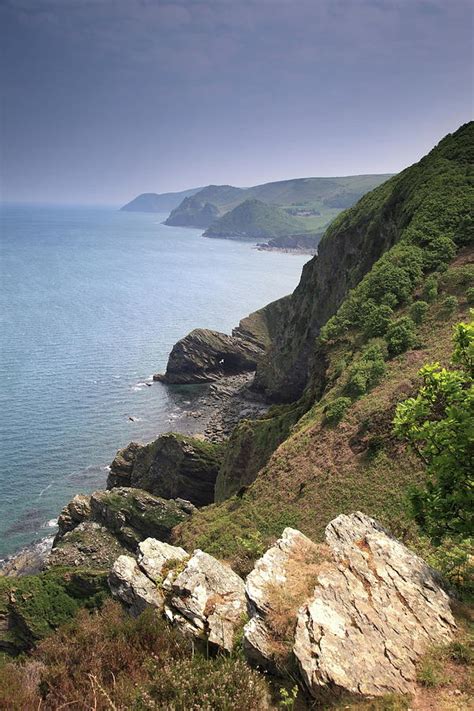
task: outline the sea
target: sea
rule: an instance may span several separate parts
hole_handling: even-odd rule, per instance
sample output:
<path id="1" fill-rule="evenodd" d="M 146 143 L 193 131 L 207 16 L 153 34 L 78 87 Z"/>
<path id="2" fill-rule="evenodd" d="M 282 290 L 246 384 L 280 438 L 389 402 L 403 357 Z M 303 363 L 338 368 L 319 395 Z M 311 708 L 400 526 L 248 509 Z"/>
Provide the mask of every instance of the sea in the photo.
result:
<path id="1" fill-rule="evenodd" d="M 59 511 L 74 494 L 104 488 L 109 465 L 118 449 L 133 440 L 146 442 L 171 429 L 198 391 L 193 387 L 169 387 L 152 381 L 152 373 L 164 371 L 172 345 L 196 326 L 230 332 L 243 316 L 294 290 L 308 256 L 258 251 L 250 243 L 202 238 L 202 230 L 163 226 L 164 214 L 124 212 L 112 207 L 90 207 L 10 205 L 0 207 L 0 560 L 24 547 L 44 540 L 54 532 Z"/>

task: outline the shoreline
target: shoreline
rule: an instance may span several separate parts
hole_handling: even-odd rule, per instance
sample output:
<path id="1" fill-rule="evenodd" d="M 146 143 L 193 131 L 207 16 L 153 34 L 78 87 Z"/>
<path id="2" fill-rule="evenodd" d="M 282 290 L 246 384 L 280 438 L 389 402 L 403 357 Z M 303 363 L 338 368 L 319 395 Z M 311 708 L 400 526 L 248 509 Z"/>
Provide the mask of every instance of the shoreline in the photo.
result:
<path id="1" fill-rule="evenodd" d="M 195 396 L 191 401 L 189 407 L 183 408 L 178 420 L 170 421 L 173 429 L 168 430 L 216 443 L 222 441 L 228 437 L 238 422 L 244 419 L 254 419 L 264 414 L 270 406 L 262 397 L 250 391 L 249 386 L 253 379 L 254 371 L 231 376 L 224 376 L 205 386 L 205 391 Z M 17 577 L 41 572 L 52 547 L 54 536 L 49 535 L 24 546 L 19 550 L 7 555 L 0 562 L 0 577 Z M 155 439 L 164 434 L 165 431 L 156 433 Z M 198 385 L 202 389 L 204 385 Z M 104 490 L 106 485 L 104 480 Z"/>

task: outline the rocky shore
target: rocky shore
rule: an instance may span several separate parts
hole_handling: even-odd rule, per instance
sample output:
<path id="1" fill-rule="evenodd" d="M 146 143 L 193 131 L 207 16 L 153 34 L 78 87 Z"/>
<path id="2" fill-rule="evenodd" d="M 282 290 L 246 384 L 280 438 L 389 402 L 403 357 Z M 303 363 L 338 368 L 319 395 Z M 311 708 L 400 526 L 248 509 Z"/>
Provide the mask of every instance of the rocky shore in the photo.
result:
<path id="1" fill-rule="evenodd" d="M 241 419 L 255 419 L 267 412 L 268 406 L 260 396 L 249 389 L 253 376 L 252 371 L 240 374 L 221 377 L 206 387 L 200 387 L 201 393 L 192 399 L 188 407 L 182 410 L 181 416 L 173 422 L 173 430 L 185 436 L 191 436 L 213 443 L 219 443 L 227 438 Z M 0 576 L 17 576 L 35 574 L 43 569 L 50 554 L 54 538 L 48 537 L 35 542 L 6 558 L 0 564 Z M 92 540 L 107 536 L 106 530 L 97 530 L 100 526 L 88 527 L 87 534 Z"/>

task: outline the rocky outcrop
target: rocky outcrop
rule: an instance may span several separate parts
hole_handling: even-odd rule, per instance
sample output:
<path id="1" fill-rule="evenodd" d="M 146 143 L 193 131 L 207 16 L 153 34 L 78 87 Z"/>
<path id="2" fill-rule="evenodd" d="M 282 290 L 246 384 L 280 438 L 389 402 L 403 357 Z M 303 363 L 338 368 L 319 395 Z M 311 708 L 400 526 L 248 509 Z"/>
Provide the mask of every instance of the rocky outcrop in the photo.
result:
<path id="1" fill-rule="evenodd" d="M 165 374 L 156 374 L 153 379 L 170 384 L 186 384 L 211 382 L 223 376 L 255 370 L 258 361 L 263 355 L 262 349 L 254 343 L 218 332 L 206 329 L 196 329 L 175 344 L 170 354 Z"/>
<path id="2" fill-rule="evenodd" d="M 437 574 L 368 516 L 359 513 L 348 516 L 341 515 L 329 524 L 326 530 L 326 539 L 332 551 L 334 562 L 319 574 L 313 594 L 298 614 L 294 651 L 303 678 L 310 692 L 315 696 L 324 686 L 335 686 L 356 694 L 381 695 L 392 692 L 408 693 L 412 690 L 416 675 L 416 663 L 429 646 L 448 642 L 453 636 L 455 628 L 448 597 Z"/>
<path id="3" fill-rule="evenodd" d="M 221 650 L 231 651 L 234 643 L 235 632 L 240 625 L 246 608 L 243 580 L 228 567 L 211 556 L 197 549 L 191 558 L 183 549 L 152 539 L 148 539 L 140 543 L 137 561 L 129 556 L 120 556 L 114 564 L 109 576 L 109 585 L 113 596 L 120 600 L 132 614 L 137 614 L 150 605 L 164 612 L 168 620 L 192 638 L 205 641 Z"/>
<path id="4" fill-rule="evenodd" d="M 162 610 L 164 603 L 164 597 L 161 591 L 151 579 L 141 571 L 134 558 L 122 554 L 115 562 L 109 576 L 109 586 L 113 597 L 121 601 L 128 610 L 133 616 L 137 616 L 149 606 Z"/>
<path id="5" fill-rule="evenodd" d="M 264 251 L 274 251 L 293 252 L 313 255 L 317 253 L 317 247 L 321 239 L 323 233 L 317 233 L 313 234 L 298 234 L 276 237 L 265 243 L 257 243 L 257 249 Z"/>
<path id="6" fill-rule="evenodd" d="M 217 445 L 190 437 L 173 433 L 162 435 L 152 442 L 145 445 L 129 444 L 126 448 L 119 451 L 112 464 L 107 482 L 107 487 L 128 486 L 142 489 L 155 495 L 170 499 L 183 499 L 197 506 L 202 506 L 213 502 L 215 483 L 222 458 L 221 448 Z"/>
<path id="7" fill-rule="evenodd" d="M 95 568 L 108 568 L 118 555 L 127 551 L 135 552 L 140 542 L 149 537 L 165 541 L 169 540 L 173 528 L 188 518 L 194 510 L 191 503 L 183 500 L 165 499 L 153 495 L 140 489 L 119 487 L 109 491 L 98 491 L 87 497 L 75 497 L 65 508 L 58 519 L 59 530 L 46 563 L 47 567 L 59 565 L 84 566 L 88 565 Z"/>
<path id="8" fill-rule="evenodd" d="M 247 658 L 255 664 L 276 673 L 292 647 L 287 644 L 286 631 L 293 632 L 298 608 L 312 592 L 317 578 L 317 574 L 328 555 L 325 547 L 314 543 L 302 533 L 292 528 L 286 528 L 281 537 L 256 563 L 254 569 L 247 577 L 245 585 L 250 621 L 244 626 L 244 648 Z"/>
<path id="9" fill-rule="evenodd" d="M 157 539 L 149 538 L 139 544 L 138 549 L 138 563 L 140 567 L 147 576 L 156 583 L 160 582 L 163 576 L 164 567 L 171 562 L 178 563 L 188 560 L 190 556 L 183 548 L 171 545 L 165 542 L 156 540 Z"/>
<path id="10" fill-rule="evenodd" d="M 232 651 L 236 629 L 241 625 L 246 609 L 244 582 L 232 569 L 204 552 L 196 550 L 184 569 L 172 582 L 165 581 L 164 586 L 168 593 L 166 613 L 169 619 L 186 633 L 200 639 L 207 640 L 210 644 L 227 651 Z"/>
<path id="11" fill-rule="evenodd" d="M 361 513 L 337 516 L 326 528 L 326 544 L 316 544 L 296 529 L 286 528 L 281 537 L 257 562 L 245 582 L 226 565 L 201 550 L 195 550 L 191 557 L 181 548 L 150 539 L 139 544 L 137 560 L 122 555 L 115 563 L 109 578 L 112 593 L 135 614 L 151 604 L 186 635 L 228 652 L 232 650 L 246 613 L 250 617 L 243 629 L 243 649 L 248 660 L 269 671 L 280 673 L 290 664 L 293 654 L 309 692 L 316 698 L 323 688 L 340 689 L 353 694 L 376 696 L 391 693 L 411 693 L 415 680 L 417 662 L 430 646 L 449 642 L 456 631 L 449 598 L 440 576 L 373 520 Z"/>

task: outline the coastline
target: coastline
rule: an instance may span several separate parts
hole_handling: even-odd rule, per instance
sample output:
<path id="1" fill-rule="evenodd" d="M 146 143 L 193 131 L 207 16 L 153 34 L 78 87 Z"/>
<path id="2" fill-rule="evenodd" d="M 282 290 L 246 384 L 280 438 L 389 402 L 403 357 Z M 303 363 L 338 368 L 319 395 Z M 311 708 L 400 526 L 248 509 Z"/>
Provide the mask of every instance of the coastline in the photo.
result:
<path id="1" fill-rule="evenodd" d="M 221 377 L 208 385 L 190 386 L 185 387 L 198 387 L 203 391 L 193 398 L 188 407 L 184 408 L 178 419 L 173 421 L 171 431 L 216 443 L 228 437 L 241 419 L 257 418 L 265 413 L 270 407 L 262 398 L 249 390 L 249 386 L 253 379 L 254 372 L 242 374 Z M 25 546 L 0 560 L 0 576 L 15 577 L 39 573 L 43 569 L 53 544 L 54 536 L 48 535 Z M 156 437 L 166 433 L 157 432 Z"/>

